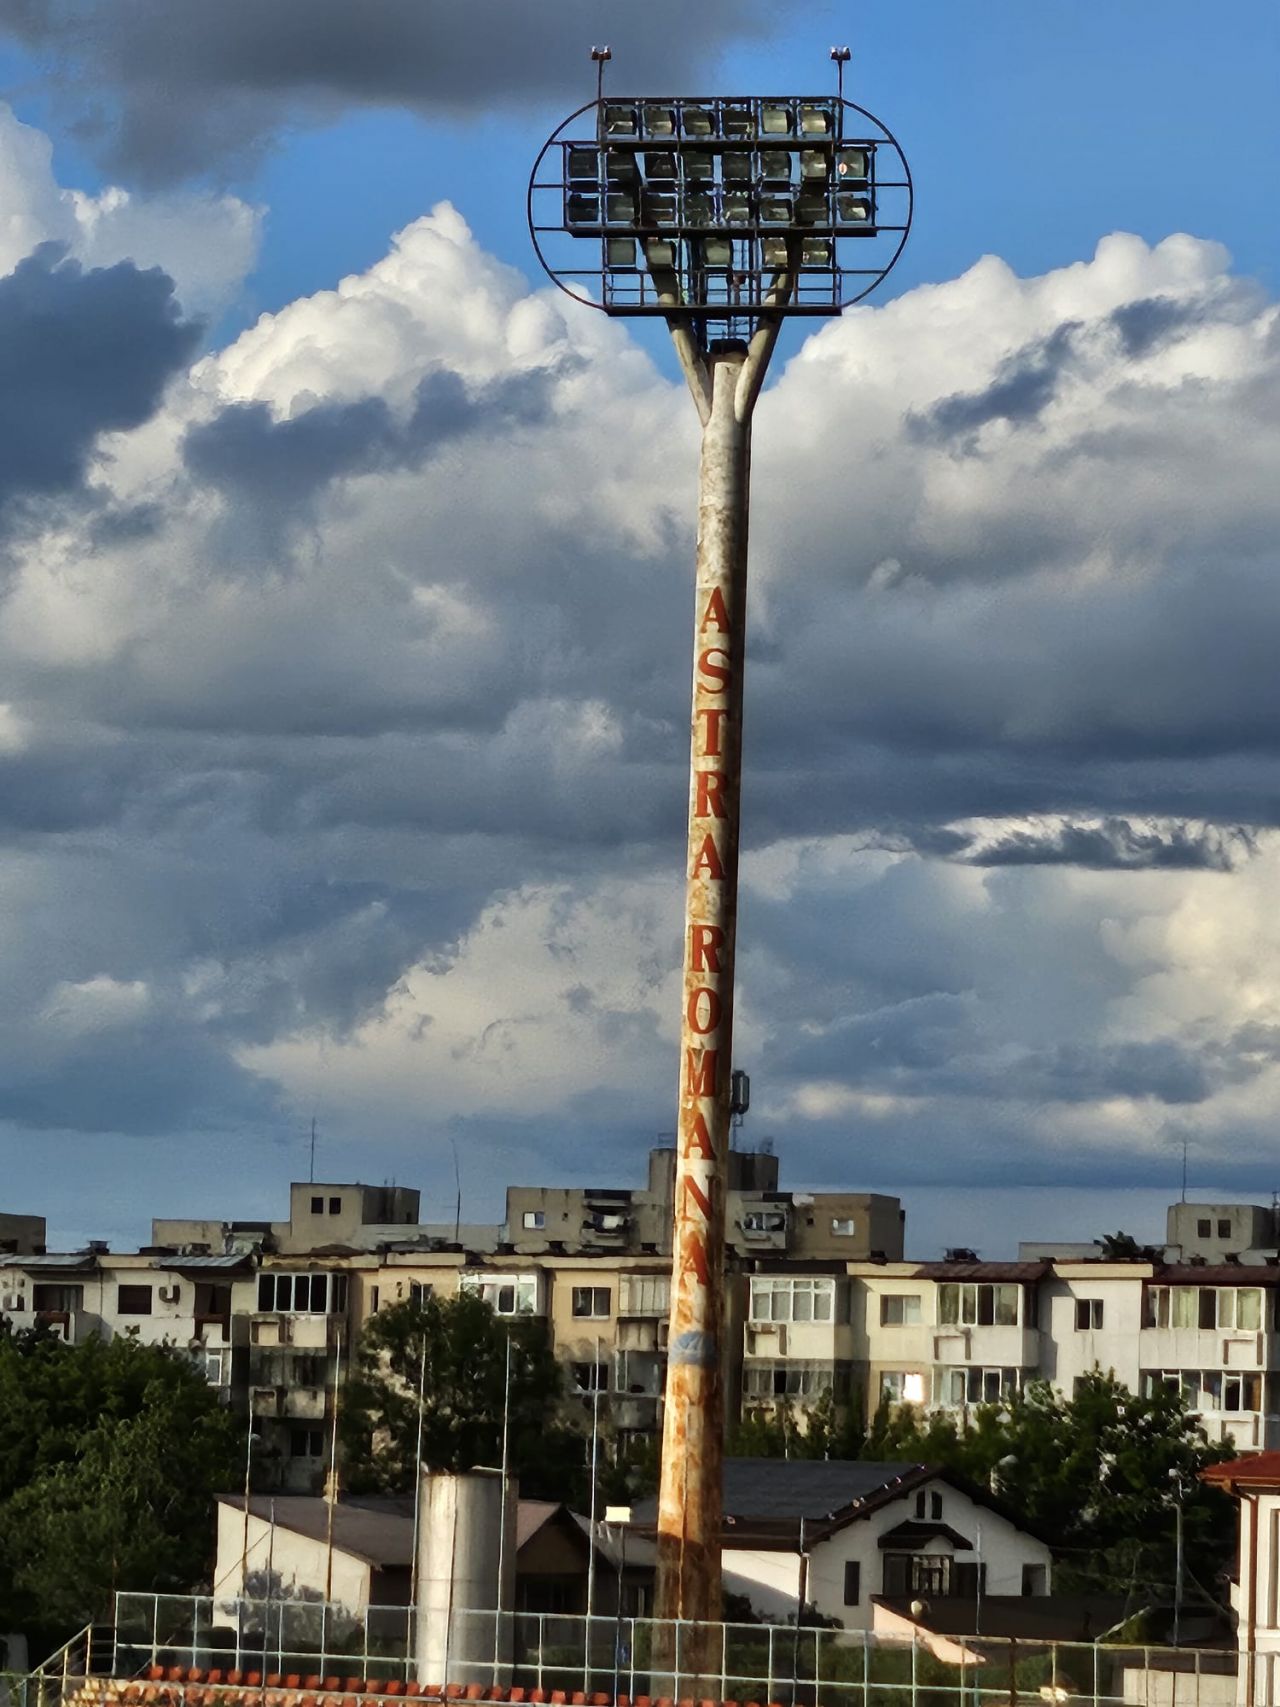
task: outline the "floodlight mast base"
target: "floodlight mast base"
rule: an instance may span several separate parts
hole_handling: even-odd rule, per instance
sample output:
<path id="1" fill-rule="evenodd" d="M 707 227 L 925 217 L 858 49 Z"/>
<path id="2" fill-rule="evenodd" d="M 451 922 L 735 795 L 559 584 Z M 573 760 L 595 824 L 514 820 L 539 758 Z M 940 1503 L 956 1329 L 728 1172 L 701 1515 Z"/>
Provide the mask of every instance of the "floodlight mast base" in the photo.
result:
<path id="1" fill-rule="evenodd" d="M 720 1654 L 701 1651 L 710 1626 L 721 1619 L 721 1539 L 724 1406 L 725 1222 L 727 1196 L 737 903 L 751 428 L 754 407 L 779 330 L 780 316 L 763 316 L 748 345 L 734 342 L 702 349 L 690 318 L 676 314 L 668 322 L 702 424 L 696 578 L 678 1128 L 674 1180 L 673 1269 L 659 1505 L 656 1616 L 693 1626 L 682 1634 L 681 1673 L 719 1677 Z"/>

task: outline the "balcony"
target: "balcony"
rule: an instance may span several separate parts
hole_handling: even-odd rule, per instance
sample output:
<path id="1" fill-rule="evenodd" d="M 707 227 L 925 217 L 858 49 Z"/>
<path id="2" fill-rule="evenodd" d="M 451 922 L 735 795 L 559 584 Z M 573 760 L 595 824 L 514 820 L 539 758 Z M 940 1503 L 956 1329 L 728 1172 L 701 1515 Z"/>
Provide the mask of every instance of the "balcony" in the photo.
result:
<path id="1" fill-rule="evenodd" d="M 324 1388 L 308 1387 L 285 1387 L 281 1393 L 281 1408 L 278 1414 L 296 1422 L 313 1422 L 324 1421 L 326 1414 L 326 1392 Z"/>
<path id="2" fill-rule="evenodd" d="M 284 1402 L 285 1390 L 277 1387 L 255 1386 L 250 1389 L 250 1406 L 254 1418 L 279 1418 L 285 1414 Z"/>
<path id="3" fill-rule="evenodd" d="M 1040 1367 L 1040 1330 L 1028 1327 L 984 1324 L 959 1326 L 939 1326 L 932 1330 L 933 1346 L 933 1361 L 941 1365 L 964 1365 L 973 1364 L 1034 1369 Z"/>
<path id="4" fill-rule="evenodd" d="M 1165 1368 L 1280 1369 L 1280 1336 L 1270 1336 L 1261 1331 L 1249 1331 L 1169 1327 L 1165 1328 L 1143 1328 L 1139 1335 L 1139 1361 L 1142 1368 Z"/>

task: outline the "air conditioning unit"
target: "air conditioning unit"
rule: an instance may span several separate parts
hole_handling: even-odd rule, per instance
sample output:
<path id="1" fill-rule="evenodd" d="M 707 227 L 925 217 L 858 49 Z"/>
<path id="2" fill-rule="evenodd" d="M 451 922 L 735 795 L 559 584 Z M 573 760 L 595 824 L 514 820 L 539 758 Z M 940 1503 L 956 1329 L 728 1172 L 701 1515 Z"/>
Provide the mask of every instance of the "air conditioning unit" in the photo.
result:
<path id="1" fill-rule="evenodd" d="M 177 1303 L 180 1296 L 180 1287 L 175 1283 L 158 1287 L 158 1297 L 161 1302 L 171 1304 Z"/>
<path id="2" fill-rule="evenodd" d="M 25 1300 L 23 1294 L 5 1294 L 0 1302 L 0 1306 L 6 1311 L 25 1311 Z"/>

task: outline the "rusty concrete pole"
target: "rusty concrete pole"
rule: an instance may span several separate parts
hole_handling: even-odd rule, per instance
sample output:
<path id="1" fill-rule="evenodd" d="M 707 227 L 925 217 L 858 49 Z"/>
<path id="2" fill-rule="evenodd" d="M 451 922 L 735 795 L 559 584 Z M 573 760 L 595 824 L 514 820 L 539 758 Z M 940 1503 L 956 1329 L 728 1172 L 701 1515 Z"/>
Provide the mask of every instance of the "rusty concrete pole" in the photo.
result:
<path id="1" fill-rule="evenodd" d="M 657 1617 L 705 1624 L 721 1618 L 720 1544 L 724 1415 L 724 1263 L 737 902 L 751 416 L 779 326 L 775 318 L 758 329 L 750 345 L 725 344 L 703 357 L 680 326 L 672 324 L 676 347 L 703 423 L 699 498 L 678 1128 L 674 1188 L 673 1270 L 658 1528 Z"/>

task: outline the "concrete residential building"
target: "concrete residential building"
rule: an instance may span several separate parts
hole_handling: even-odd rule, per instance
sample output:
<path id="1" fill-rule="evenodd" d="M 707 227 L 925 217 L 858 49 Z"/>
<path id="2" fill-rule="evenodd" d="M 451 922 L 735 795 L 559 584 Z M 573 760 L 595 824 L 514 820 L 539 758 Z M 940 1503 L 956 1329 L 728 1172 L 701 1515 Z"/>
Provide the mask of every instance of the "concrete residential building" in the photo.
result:
<path id="1" fill-rule="evenodd" d="M 152 1245 L 217 1254 L 231 1248 L 258 1248 L 283 1254 L 309 1253 L 327 1248 L 371 1250 L 417 1226 L 421 1193 L 409 1188 L 351 1183 L 293 1182 L 290 1188 L 290 1214 L 285 1222 L 240 1222 L 202 1219 L 162 1218 L 152 1220 Z"/>
<path id="2" fill-rule="evenodd" d="M 726 1244 L 735 1258 L 862 1259 L 878 1254 L 889 1261 L 902 1256 L 905 1216 L 898 1198 L 866 1193 L 793 1193 L 779 1190 L 779 1160 L 771 1151 L 732 1150 L 729 1155 Z M 658 1146 L 650 1151 L 646 1189 L 510 1187 L 507 1193 L 506 1244 L 517 1253 L 575 1253 L 605 1251 L 671 1255 L 675 1148 Z"/>
<path id="3" fill-rule="evenodd" d="M 43 1253 L 46 1245 L 46 1219 L 40 1216 L 9 1213 L 0 1213 L 0 1255 L 31 1255 Z"/>
<path id="4" fill-rule="evenodd" d="M 1235 1696 L 1237 1707 L 1257 1707 L 1280 1700 L 1280 1451 L 1271 1450 L 1206 1467 L 1200 1479 L 1235 1497 L 1238 1502 L 1238 1538 L 1236 1567 L 1230 1586 L 1230 1605 L 1236 1617 L 1239 1660 Z"/>
<path id="5" fill-rule="evenodd" d="M 243 1361 L 237 1368 L 236 1349 L 247 1345 L 246 1311 L 253 1266 L 247 1257 L 181 1258 L 144 1252 L 118 1255 L 91 1249 L 80 1253 L 0 1258 L 0 1308 L 16 1330 L 42 1326 L 72 1344 L 94 1335 L 109 1340 L 127 1333 L 148 1344 L 170 1344 L 188 1350 L 212 1385 L 226 1390 L 229 1400 L 238 1380 L 244 1381 Z"/>

